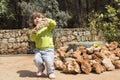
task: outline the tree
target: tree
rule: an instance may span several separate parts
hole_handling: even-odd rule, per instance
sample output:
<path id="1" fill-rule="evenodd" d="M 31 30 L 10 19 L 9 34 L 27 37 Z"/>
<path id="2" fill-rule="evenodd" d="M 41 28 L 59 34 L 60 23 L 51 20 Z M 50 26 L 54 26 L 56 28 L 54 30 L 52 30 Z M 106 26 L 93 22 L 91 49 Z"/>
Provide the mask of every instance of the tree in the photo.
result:
<path id="1" fill-rule="evenodd" d="M 62 27 L 62 28 L 67 26 L 67 21 L 71 18 L 67 11 L 63 11 L 59 9 L 59 2 L 58 4 L 57 0 L 43 0 L 43 9 L 44 7 L 43 12 L 45 13 L 46 17 L 52 18 L 52 19 L 56 20 L 58 29 L 60 27 Z"/>
<path id="2" fill-rule="evenodd" d="M 21 8 L 21 13 L 24 18 L 23 21 L 23 25 L 25 25 L 25 22 L 29 20 L 28 19 L 31 13 L 35 11 L 39 11 L 44 13 L 46 17 L 48 17 L 54 19 L 55 19 L 58 24 L 57 27 L 63 27 L 67 26 L 67 22 L 70 17 L 68 13 L 63 11 L 60 11 L 59 8 L 59 3 L 55 0 L 29 0 L 29 2 L 24 1 L 20 2 L 19 1 L 19 5 Z"/>
<path id="3" fill-rule="evenodd" d="M 106 5 L 105 10 L 106 8 L 106 12 L 102 12 L 98 13 L 99 12 L 94 12 L 94 11 L 89 14 L 89 26 L 93 31 L 98 30 L 97 32 L 99 32 L 101 29 L 103 31 L 105 38 L 105 39 L 107 42 L 116 41 L 120 43 L 120 33 L 118 33 L 120 20 L 119 15 L 120 17 L 120 8 L 119 10 L 120 4 L 120 0 L 114 0 L 114 2 L 110 3 L 112 4 Z"/>
<path id="4" fill-rule="evenodd" d="M 16 20 L 15 19 L 14 15 L 11 10 L 8 6 L 9 4 L 9 0 L 1 0 L 0 5 L 1 6 L 0 9 L 0 27 L 1 25 L 0 29 L 2 29 L 3 27 L 3 29 L 7 27 L 7 24 L 10 24 L 12 20 Z M 7 22 L 6 23 L 6 21 L 7 21 Z M 9 27 L 10 27 L 10 26 L 9 25 Z"/>
<path id="5" fill-rule="evenodd" d="M 69 27 L 67 28 L 81 27 L 86 26 L 88 23 L 88 13 L 92 11 L 93 10 L 97 12 L 101 12 L 105 13 L 106 12 L 105 5 L 108 4 L 109 6 L 109 4 L 118 9 L 120 9 L 118 5 L 117 7 L 116 4 L 114 0 L 61 0 L 63 1 L 59 0 L 1 0 L 0 3 L 0 28 L 5 29 L 16 29 L 28 27 L 28 23 L 27 22 L 29 18 L 29 17 L 34 10 L 36 10 L 44 12 L 46 16 L 52 18 L 56 20 L 58 24 L 58 27 Z M 118 13 L 117 15 L 120 17 L 120 16 Z M 120 0 L 115 0 L 118 1 Z"/>
<path id="6" fill-rule="evenodd" d="M 2 15 L 7 14 L 8 10 L 7 5 L 8 5 L 7 0 L 1 0 L 0 5 L 1 6 L 0 9 L 0 14 Z"/>
<path id="7" fill-rule="evenodd" d="M 25 1 L 22 1 L 17 4 L 19 5 L 21 9 L 22 23 L 23 28 L 24 27 L 28 27 L 28 23 L 30 15 L 35 11 L 41 11 L 42 10 L 40 2 L 37 0 L 29 0 Z"/>

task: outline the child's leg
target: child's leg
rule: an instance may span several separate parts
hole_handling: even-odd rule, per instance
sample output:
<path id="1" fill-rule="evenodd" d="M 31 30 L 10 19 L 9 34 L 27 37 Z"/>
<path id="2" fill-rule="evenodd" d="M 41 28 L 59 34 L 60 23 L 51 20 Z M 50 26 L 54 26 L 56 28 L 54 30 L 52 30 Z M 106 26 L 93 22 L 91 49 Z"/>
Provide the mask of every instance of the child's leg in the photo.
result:
<path id="1" fill-rule="evenodd" d="M 43 59 L 46 65 L 47 73 L 48 75 L 52 73 L 54 73 L 54 49 L 52 47 L 51 49 L 45 50 L 45 54 L 43 55 Z"/>
<path id="2" fill-rule="evenodd" d="M 43 63 L 43 60 L 39 50 L 37 51 L 35 51 L 34 62 L 38 69 L 38 71 L 42 71 L 46 68 L 45 67 Z"/>

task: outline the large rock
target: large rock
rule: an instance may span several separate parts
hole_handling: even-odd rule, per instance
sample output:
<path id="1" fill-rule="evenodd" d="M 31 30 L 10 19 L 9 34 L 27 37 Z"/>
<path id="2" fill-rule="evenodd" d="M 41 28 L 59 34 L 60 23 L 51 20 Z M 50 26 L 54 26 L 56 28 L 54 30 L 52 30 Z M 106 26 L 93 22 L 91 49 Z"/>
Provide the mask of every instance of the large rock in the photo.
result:
<path id="1" fill-rule="evenodd" d="M 110 71 L 115 70 L 115 67 L 112 63 L 110 59 L 106 58 L 104 59 L 103 59 L 102 63 L 103 63 L 107 70 Z"/>
<path id="2" fill-rule="evenodd" d="M 115 62 L 114 60 L 114 64 L 116 69 L 120 69 L 120 60 L 116 60 Z"/>
<path id="3" fill-rule="evenodd" d="M 92 70 L 92 68 L 89 62 L 83 61 L 82 60 L 81 67 L 82 71 L 87 74 L 91 72 Z"/>
<path id="4" fill-rule="evenodd" d="M 81 73 L 80 67 L 79 64 L 74 60 L 76 59 L 70 58 L 65 58 L 65 60 L 63 72 L 68 73 Z"/>
<path id="5" fill-rule="evenodd" d="M 97 62 L 93 64 L 93 70 L 97 73 L 99 74 L 105 71 L 107 69 L 105 67 L 100 64 L 100 63 Z"/>

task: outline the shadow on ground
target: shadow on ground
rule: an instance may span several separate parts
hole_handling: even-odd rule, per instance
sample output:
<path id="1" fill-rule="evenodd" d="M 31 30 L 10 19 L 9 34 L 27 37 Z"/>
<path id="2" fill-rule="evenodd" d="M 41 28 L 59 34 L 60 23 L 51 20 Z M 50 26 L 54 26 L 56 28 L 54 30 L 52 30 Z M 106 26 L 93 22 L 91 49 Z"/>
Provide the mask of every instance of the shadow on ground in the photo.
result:
<path id="1" fill-rule="evenodd" d="M 28 71 L 30 70 L 20 70 L 16 72 L 18 73 L 20 77 L 37 77 L 36 74 L 36 72 Z M 44 74 L 40 77 L 43 78 L 47 78 L 47 75 Z"/>

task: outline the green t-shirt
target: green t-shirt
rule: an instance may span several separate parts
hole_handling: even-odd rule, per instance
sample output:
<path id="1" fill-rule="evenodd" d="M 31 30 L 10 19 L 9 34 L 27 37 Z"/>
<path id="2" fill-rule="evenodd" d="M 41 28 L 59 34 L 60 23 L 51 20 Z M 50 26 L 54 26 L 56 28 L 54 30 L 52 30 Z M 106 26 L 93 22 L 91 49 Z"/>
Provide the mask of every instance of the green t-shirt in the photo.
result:
<path id="1" fill-rule="evenodd" d="M 35 42 L 36 49 L 37 48 L 41 50 L 44 50 L 48 48 L 52 48 L 55 46 L 53 44 L 52 31 L 55 27 L 56 26 L 56 22 L 54 20 L 47 18 L 49 25 L 39 30 L 38 31 L 36 34 L 31 34 L 30 36 L 30 40 Z"/>

